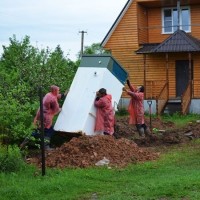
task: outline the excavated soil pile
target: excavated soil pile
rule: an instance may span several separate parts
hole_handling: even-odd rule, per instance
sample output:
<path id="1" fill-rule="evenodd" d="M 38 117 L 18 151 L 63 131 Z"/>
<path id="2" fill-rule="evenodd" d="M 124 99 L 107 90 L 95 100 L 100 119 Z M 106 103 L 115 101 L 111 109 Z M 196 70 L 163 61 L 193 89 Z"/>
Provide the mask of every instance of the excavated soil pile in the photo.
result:
<path id="1" fill-rule="evenodd" d="M 129 124 L 129 117 L 127 116 L 124 116 L 116 118 L 115 131 L 115 136 L 118 138 L 124 137 L 130 139 L 135 139 L 133 138 L 137 137 L 138 133 L 135 126 Z M 170 122 L 164 122 L 159 118 L 152 118 L 151 123 L 151 127 L 153 128 L 165 130 L 173 130 L 175 127 L 174 123 Z M 148 117 L 145 118 L 145 123 L 146 123 L 149 128 L 150 126 L 150 121 Z"/>
<path id="2" fill-rule="evenodd" d="M 158 118 L 153 118 L 151 123 L 152 129 L 155 128 L 159 131 L 157 132 L 152 132 L 151 135 L 144 138 L 140 138 L 136 130 L 135 126 L 128 124 L 128 116 L 116 118 L 115 134 L 114 137 L 110 136 L 85 136 L 75 137 L 69 140 L 60 146 L 46 153 L 46 166 L 54 168 L 75 167 L 80 167 L 82 168 L 91 166 L 95 166 L 95 164 L 103 159 L 109 160 L 109 166 L 115 166 L 122 167 L 127 165 L 130 163 L 134 163 L 157 159 L 159 157 L 159 153 L 152 152 L 153 148 L 156 152 L 159 147 L 168 147 L 171 145 L 190 142 L 192 140 L 196 138 L 200 138 L 200 123 L 194 122 L 188 123 L 184 128 L 176 129 L 175 125 L 171 122 L 164 122 Z M 36 154 L 28 157 L 27 162 L 30 163 L 35 164 L 40 167 L 41 165 L 41 158 L 40 154 Z M 149 118 L 146 118 L 146 122 L 149 127 L 150 125 Z"/>
<path id="3" fill-rule="evenodd" d="M 117 139 L 111 136 L 98 135 L 96 136 L 81 136 L 77 138 L 73 138 L 68 142 L 65 143 L 60 147 L 48 152 L 46 156 L 46 166 L 53 168 L 78 167 L 83 168 L 91 166 L 95 166 L 96 163 L 104 159 L 109 162 L 109 166 L 123 167 L 128 165 L 129 163 L 144 162 L 142 161 L 154 160 L 158 158 L 160 154 L 151 151 L 144 148 L 139 148 L 137 144 L 125 138 Z M 41 159 L 34 159 L 35 164 L 40 165 Z M 28 160 L 31 162 L 31 159 Z"/>
<path id="4" fill-rule="evenodd" d="M 149 136 L 144 138 L 140 138 L 135 127 L 136 126 L 130 125 L 128 123 L 128 118 L 127 116 L 125 117 L 121 117 L 116 119 L 116 138 L 126 138 L 132 140 L 140 147 L 150 147 L 167 146 L 177 144 L 190 142 L 192 139 L 199 138 L 200 136 L 200 123 L 194 122 L 190 122 L 187 124 L 182 128 L 177 129 L 174 123 L 173 122 L 169 122 L 163 121 L 159 118 L 152 118 L 151 125 L 152 129 L 156 129 L 158 131 L 152 131 L 152 134 Z M 144 119 L 149 128 L 150 126 L 150 122 L 149 118 Z"/>

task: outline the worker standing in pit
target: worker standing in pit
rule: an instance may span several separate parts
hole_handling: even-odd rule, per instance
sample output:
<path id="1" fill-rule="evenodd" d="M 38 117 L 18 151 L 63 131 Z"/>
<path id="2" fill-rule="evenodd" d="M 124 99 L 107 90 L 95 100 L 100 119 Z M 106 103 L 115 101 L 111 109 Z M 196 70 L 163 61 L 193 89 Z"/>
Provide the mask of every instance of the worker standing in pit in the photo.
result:
<path id="1" fill-rule="evenodd" d="M 128 107 L 128 111 L 130 115 L 129 124 L 133 124 L 135 125 L 140 136 L 143 137 L 150 135 L 150 131 L 146 124 L 145 125 L 144 110 L 144 86 L 139 86 L 136 88 L 135 88 L 131 85 L 129 80 L 127 80 L 127 84 L 130 90 L 127 90 L 124 86 L 123 91 L 124 91 L 130 96 L 131 96 L 130 102 Z"/>
<path id="2" fill-rule="evenodd" d="M 113 135 L 114 133 L 114 112 L 112 106 L 112 97 L 109 93 L 108 95 L 107 92 L 105 88 L 101 88 L 100 90 L 96 92 L 96 98 L 94 104 L 97 109 L 96 113 L 95 130 L 96 131 L 105 135 Z"/>

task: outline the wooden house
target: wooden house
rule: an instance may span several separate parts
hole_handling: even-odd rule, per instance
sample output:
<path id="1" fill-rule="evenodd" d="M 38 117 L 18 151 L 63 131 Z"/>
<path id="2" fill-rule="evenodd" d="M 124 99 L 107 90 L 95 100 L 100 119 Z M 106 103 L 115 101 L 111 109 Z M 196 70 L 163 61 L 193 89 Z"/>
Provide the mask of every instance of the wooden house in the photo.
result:
<path id="1" fill-rule="evenodd" d="M 129 80 L 136 85 L 145 85 L 145 101 L 153 101 L 154 110 L 157 114 L 161 114 L 168 108 L 180 109 L 179 111 L 184 114 L 189 112 L 196 113 L 200 113 L 200 0 L 128 0 L 121 12 L 103 40 L 101 44 L 103 48 L 110 51 L 112 55 L 125 67 L 129 74 Z M 124 99 L 129 98 L 124 95 Z"/>

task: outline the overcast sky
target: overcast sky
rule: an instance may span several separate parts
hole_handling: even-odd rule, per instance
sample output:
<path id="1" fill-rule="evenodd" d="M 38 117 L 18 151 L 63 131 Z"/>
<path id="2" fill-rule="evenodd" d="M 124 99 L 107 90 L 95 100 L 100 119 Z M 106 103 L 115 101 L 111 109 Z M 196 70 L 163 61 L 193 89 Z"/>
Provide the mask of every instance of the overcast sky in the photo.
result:
<path id="1" fill-rule="evenodd" d="M 84 36 L 84 46 L 88 46 L 94 43 L 102 42 L 103 39 L 120 13 L 127 1 L 128 0 L 0 0 L 0 53 L 2 53 L 2 45 L 9 46 L 9 37 L 12 37 L 14 33 L 20 42 L 26 35 L 30 37 L 31 44 L 36 47 L 43 48 L 48 47 L 53 50 L 58 45 L 60 45 L 66 56 L 72 60 L 76 60 L 76 54 L 81 50 L 81 35 L 80 31 L 88 32 Z"/>

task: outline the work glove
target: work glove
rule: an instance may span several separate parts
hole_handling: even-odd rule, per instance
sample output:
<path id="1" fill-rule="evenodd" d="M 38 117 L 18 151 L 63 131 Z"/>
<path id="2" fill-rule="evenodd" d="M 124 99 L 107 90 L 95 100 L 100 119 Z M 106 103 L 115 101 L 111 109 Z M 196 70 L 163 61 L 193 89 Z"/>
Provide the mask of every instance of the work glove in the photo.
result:
<path id="1" fill-rule="evenodd" d="M 64 100 L 64 99 L 67 95 L 69 91 L 68 89 L 63 93 L 61 95 L 61 99 Z"/>
<path id="2" fill-rule="evenodd" d="M 124 87 L 121 89 L 126 92 L 127 92 L 126 88 Z"/>
<path id="3" fill-rule="evenodd" d="M 101 98 L 97 96 L 95 100 L 96 101 L 97 101 Z"/>
<path id="4" fill-rule="evenodd" d="M 127 84 L 130 88 L 130 85 L 131 87 L 129 79 L 127 79 Z"/>
<path id="5" fill-rule="evenodd" d="M 64 100 L 65 96 L 65 94 L 63 92 L 61 95 L 61 99 Z"/>

